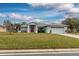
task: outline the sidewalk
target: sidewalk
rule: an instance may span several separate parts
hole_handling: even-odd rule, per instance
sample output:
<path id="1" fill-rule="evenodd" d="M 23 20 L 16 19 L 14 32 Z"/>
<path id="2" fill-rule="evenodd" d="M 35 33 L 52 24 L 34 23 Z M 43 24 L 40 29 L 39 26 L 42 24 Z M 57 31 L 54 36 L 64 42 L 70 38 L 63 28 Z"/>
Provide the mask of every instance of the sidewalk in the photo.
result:
<path id="1" fill-rule="evenodd" d="M 60 56 L 65 55 L 71 55 L 76 54 L 74 55 L 79 55 L 79 48 L 77 49 L 35 49 L 21 50 L 0 50 L 0 56 L 49 56 L 62 55 Z"/>
<path id="2" fill-rule="evenodd" d="M 13 52 L 18 53 L 21 52 L 19 53 L 27 52 L 25 53 L 37 52 L 65 52 L 74 51 L 74 52 L 78 51 L 79 53 L 79 48 L 74 48 L 76 49 L 32 49 L 20 50 L 0 50 L 0 53 L 5 53 L 3 52 L 8 53 L 12 53 Z"/>

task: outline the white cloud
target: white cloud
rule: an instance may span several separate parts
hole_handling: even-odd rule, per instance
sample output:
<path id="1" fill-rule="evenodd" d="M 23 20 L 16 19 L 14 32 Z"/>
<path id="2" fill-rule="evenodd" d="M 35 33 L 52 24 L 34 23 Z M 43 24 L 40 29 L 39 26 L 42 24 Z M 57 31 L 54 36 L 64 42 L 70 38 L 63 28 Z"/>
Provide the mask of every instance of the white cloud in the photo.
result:
<path id="1" fill-rule="evenodd" d="M 79 8 L 71 8 L 69 12 L 74 13 L 79 13 Z"/>
<path id="2" fill-rule="evenodd" d="M 52 22 L 56 23 L 60 23 L 66 19 L 64 18 L 62 18 L 60 19 Z"/>
<path id="3" fill-rule="evenodd" d="M 32 20 L 34 18 L 32 16 L 28 16 L 24 15 L 23 18 L 25 20 Z"/>
<path id="4" fill-rule="evenodd" d="M 70 13 L 79 13 L 79 8 L 75 7 L 73 3 L 32 3 L 32 5 L 31 3 L 32 7 L 44 7 L 49 9 L 50 7 L 52 11 L 52 9 L 60 10 L 64 10 Z"/>
<path id="5" fill-rule="evenodd" d="M 30 22 L 42 22 L 44 20 L 34 18 L 31 16 L 24 15 L 20 14 L 12 13 L 8 15 L 13 18 L 22 20 Z"/>
<path id="6" fill-rule="evenodd" d="M 0 12 L 0 17 L 6 17 L 6 15 L 1 13 Z"/>
<path id="7" fill-rule="evenodd" d="M 16 13 L 3 14 L 0 13 L 0 17 L 4 17 L 6 21 L 7 17 L 9 18 L 7 19 L 13 20 L 14 18 L 15 22 L 17 20 L 22 20 L 28 22 L 42 22 L 43 20 L 35 18 L 31 16 L 24 15 Z"/>
<path id="8" fill-rule="evenodd" d="M 79 7 L 74 7 L 76 6 L 72 3 L 33 3 L 30 5 L 34 8 L 40 7 L 47 8 L 49 10 L 41 15 L 44 17 L 56 17 L 57 15 L 61 16 L 62 14 L 62 19 L 59 19 L 56 21 L 53 22 L 60 22 L 65 19 L 69 17 L 78 17 L 79 19 Z M 39 17 L 40 17 L 40 16 L 39 15 Z"/>
<path id="9" fill-rule="evenodd" d="M 47 3 L 32 3 L 32 5 L 31 3 L 32 7 L 43 7 L 50 8 L 56 6 L 54 5 L 58 5 L 59 4 Z"/>
<path id="10" fill-rule="evenodd" d="M 21 19 L 22 16 L 19 14 L 14 13 L 11 13 L 7 15 L 12 18 Z"/>
<path id="11" fill-rule="evenodd" d="M 71 3 L 32 3 L 32 5 L 31 3 L 32 7 L 38 7 L 42 6 L 40 7 L 52 8 L 60 8 L 65 9 L 63 8 L 68 9 L 69 9 L 75 6 Z"/>
<path id="12" fill-rule="evenodd" d="M 35 22 L 43 22 L 43 20 L 39 19 L 34 19 Z"/>
<path id="13" fill-rule="evenodd" d="M 73 8 L 74 6 L 74 4 L 70 3 L 62 3 L 64 4 L 59 4 L 58 8 L 59 7 L 61 9 L 69 10 Z"/>
<path id="14" fill-rule="evenodd" d="M 14 13 L 11 13 L 7 14 L 8 17 L 14 19 L 25 20 L 31 20 L 33 18 L 30 16 L 25 15 Z"/>

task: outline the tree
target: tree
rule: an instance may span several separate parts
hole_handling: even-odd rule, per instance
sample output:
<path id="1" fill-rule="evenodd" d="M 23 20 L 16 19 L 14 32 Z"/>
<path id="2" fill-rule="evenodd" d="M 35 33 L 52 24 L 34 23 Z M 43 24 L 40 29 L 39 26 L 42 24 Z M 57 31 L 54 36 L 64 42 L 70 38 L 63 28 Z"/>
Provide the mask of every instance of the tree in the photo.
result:
<path id="1" fill-rule="evenodd" d="M 19 24 L 15 24 L 15 29 L 17 33 L 21 28 L 21 25 Z"/>
<path id="2" fill-rule="evenodd" d="M 71 17 L 73 18 L 68 18 L 61 22 L 64 23 L 62 24 L 68 25 L 68 29 L 72 30 L 70 31 L 72 32 L 76 32 L 79 28 L 79 19 L 75 18 Z"/>
<path id="3" fill-rule="evenodd" d="M 7 31 L 10 32 L 11 35 L 13 31 L 13 25 L 10 20 L 4 20 L 3 24 L 6 28 Z"/>
<path id="4" fill-rule="evenodd" d="M 26 22 L 22 22 L 21 26 L 22 25 L 26 25 Z"/>

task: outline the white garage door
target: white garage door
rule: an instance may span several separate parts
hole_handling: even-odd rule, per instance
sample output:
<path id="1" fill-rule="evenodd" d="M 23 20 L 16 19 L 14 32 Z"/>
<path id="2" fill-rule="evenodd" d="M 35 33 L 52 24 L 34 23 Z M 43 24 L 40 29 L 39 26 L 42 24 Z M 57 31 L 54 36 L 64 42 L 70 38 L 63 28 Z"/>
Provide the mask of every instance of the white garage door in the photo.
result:
<path id="1" fill-rule="evenodd" d="M 62 34 L 65 33 L 64 28 L 52 28 L 51 30 L 51 34 L 52 33 Z"/>

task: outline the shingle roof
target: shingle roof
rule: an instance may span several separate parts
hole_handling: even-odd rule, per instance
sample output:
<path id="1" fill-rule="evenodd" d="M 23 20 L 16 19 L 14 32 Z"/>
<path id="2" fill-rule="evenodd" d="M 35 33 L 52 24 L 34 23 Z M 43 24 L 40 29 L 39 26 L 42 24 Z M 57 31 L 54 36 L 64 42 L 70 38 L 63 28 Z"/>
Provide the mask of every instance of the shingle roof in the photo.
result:
<path id="1" fill-rule="evenodd" d="M 47 25 L 47 24 L 40 22 L 38 23 L 38 27 L 43 27 Z"/>
<path id="2" fill-rule="evenodd" d="M 56 28 L 65 27 L 69 26 L 67 25 L 56 23 L 52 23 L 48 25 L 46 26 L 48 26 Z"/>
<path id="3" fill-rule="evenodd" d="M 31 22 L 27 24 L 35 23 L 34 24 L 38 25 L 38 27 L 42 27 L 46 26 L 46 24 L 42 22 Z"/>
<path id="4" fill-rule="evenodd" d="M 69 26 L 67 25 L 56 23 L 47 24 L 42 22 L 30 22 L 30 23 L 26 23 L 26 25 L 22 25 L 20 26 L 27 27 L 28 24 L 32 24 L 32 23 L 38 25 L 38 27 L 43 27 L 48 26 L 56 28 L 55 27 L 57 28 L 58 26 L 58 28 L 63 27 Z"/>

